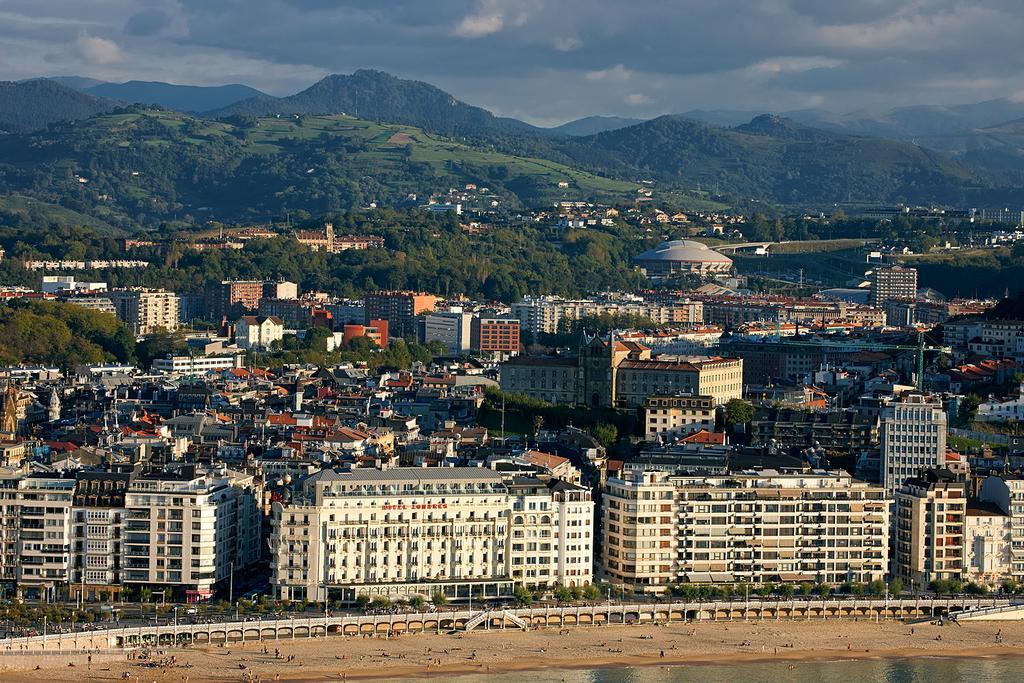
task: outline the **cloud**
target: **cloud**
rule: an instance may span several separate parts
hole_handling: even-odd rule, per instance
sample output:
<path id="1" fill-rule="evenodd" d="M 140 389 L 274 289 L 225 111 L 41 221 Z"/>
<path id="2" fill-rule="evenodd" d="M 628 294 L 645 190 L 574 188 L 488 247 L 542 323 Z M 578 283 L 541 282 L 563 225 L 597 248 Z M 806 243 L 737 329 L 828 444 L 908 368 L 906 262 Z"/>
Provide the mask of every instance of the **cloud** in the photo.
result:
<path id="1" fill-rule="evenodd" d="M 505 25 L 505 10 L 493 0 L 484 0 L 473 14 L 465 16 L 459 23 L 454 32 L 458 36 L 468 38 L 479 38 L 502 31 Z"/>
<path id="2" fill-rule="evenodd" d="M 623 81 L 628 80 L 632 77 L 633 73 L 622 64 L 616 64 L 615 66 L 605 69 L 586 72 L 586 79 L 592 81 Z"/>
<path id="3" fill-rule="evenodd" d="M 471 103 L 538 122 L 563 121 L 588 114 L 651 115 L 709 108 L 780 111 L 802 107 L 811 100 L 837 112 L 920 103 L 940 104 L 992 98 L 1024 92 L 1024 53 L 1010 49 L 1024 32 L 1024 13 L 1018 0 L 682 0 L 299 0 L 0 0 L 0 80 L 61 73 L 113 80 L 139 79 L 204 84 L 242 82 L 276 94 L 295 93 L 326 73 L 349 73 L 364 66 L 432 83 Z"/>
<path id="4" fill-rule="evenodd" d="M 90 35 L 85 32 L 81 32 L 75 42 L 73 48 L 74 53 L 87 64 L 98 65 L 106 65 L 118 63 L 124 61 L 124 56 L 118 44 L 111 40 Z"/>
<path id="5" fill-rule="evenodd" d="M 584 45 L 581 40 L 572 36 L 561 38 L 556 38 L 552 46 L 558 51 L 563 52 L 569 52 L 580 48 Z"/>

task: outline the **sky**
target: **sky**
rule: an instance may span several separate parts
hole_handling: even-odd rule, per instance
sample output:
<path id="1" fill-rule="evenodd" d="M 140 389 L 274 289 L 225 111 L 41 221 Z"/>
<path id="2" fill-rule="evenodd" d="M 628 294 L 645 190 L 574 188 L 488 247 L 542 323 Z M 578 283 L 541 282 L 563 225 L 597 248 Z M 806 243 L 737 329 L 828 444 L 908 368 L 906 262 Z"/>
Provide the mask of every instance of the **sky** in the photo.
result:
<path id="1" fill-rule="evenodd" d="M 328 74 L 372 68 L 433 83 L 467 102 L 543 126 L 593 114 L 646 117 L 698 109 L 735 109 L 767 111 L 819 108 L 842 112 L 917 104 L 951 104 L 1003 97 L 1024 98 L 1024 52 L 1017 47 L 1024 32 L 1024 4 L 1019 0 L 0 0 L 0 81 L 42 76 L 79 75 L 117 82 L 134 79 L 205 85 L 244 83 L 278 96 L 294 93 Z"/>

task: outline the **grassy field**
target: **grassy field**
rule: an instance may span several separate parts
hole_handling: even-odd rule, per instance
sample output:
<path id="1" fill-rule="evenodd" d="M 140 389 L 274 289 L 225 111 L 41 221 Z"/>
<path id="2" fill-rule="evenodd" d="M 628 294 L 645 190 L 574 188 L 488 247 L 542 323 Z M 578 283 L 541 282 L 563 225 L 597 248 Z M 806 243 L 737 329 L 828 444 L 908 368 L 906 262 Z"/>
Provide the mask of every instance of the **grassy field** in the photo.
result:
<path id="1" fill-rule="evenodd" d="M 92 227 L 112 235 L 123 233 L 119 230 L 95 217 L 82 214 L 71 209 L 20 195 L 1 195 L 0 200 L 0 211 L 27 217 L 33 217 L 41 223 L 58 223 L 66 225 L 80 225 Z"/>

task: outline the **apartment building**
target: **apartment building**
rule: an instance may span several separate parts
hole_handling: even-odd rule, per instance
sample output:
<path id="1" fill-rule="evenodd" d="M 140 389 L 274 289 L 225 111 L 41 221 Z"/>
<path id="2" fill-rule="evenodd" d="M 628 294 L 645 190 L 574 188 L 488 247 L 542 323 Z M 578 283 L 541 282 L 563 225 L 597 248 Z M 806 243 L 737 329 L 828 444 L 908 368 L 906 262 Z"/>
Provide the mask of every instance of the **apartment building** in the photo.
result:
<path id="1" fill-rule="evenodd" d="M 551 358 L 524 357 L 515 358 L 501 365 L 500 382 L 503 391 L 523 394 L 544 400 L 597 407 L 615 407 L 627 409 L 641 409 L 648 397 L 654 395 L 699 395 L 712 397 L 717 405 L 742 396 L 743 360 L 736 358 L 712 357 L 684 357 L 662 356 L 652 359 L 650 349 L 640 344 L 596 337 L 583 339 L 575 360 L 567 357 Z M 572 372 L 569 367 L 575 361 L 576 371 Z"/>
<path id="2" fill-rule="evenodd" d="M 1024 581 L 1024 478 L 1018 475 L 988 476 L 982 481 L 978 497 L 984 503 L 993 504 L 1009 518 L 1010 534 L 1010 556 L 1007 571 L 1015 581 Z"/>
<path id="3" fill-rule="evenodd" d="M 152 371 L 175 375 L 184 375 L 195 376 L 202 375 L 208 372 L 243 367 L 244 355 L 232 354 L 234 355 L 202 356 L 172 356 L 154 359 L 152 363 Z"/>
<path id="4" fill-rule="evenodd" d="M 367 294 L 364 303 L 366 323 L 372 320 L 387 320 L 392 336 L 403 337 L 416 334 L 417 330 L 415 320 L 416 316 L 436 309 L 437 296 L 419 292 L 387 291 Z"/>
<path id="5" fill-rule="evenodd" d="M 473 318 L 471 324 L 471 348 L 485 354 L 495 354 L 506 357 L 518 354 L 520 349 L 520 323 L 518 319 L 498 318 Z"/>
<path id="6" fill-rule="evenodd" d="M 263 296 L 264 282 L 257 280 L 224 280 L 209 295 L 207 300 L 209 317 L 214 320 L 220 320 L 226 317 L 230 318 L 244 311 L 255 311 L 259 308 L 260 300 Z"/>
<path id="7" fill-rule="evenodd" d="M 750 423 L 751 443 L 755 445 L 774 443 L 780 447 L 805 447 L 817 445 L 829 450 L 854 452 L 875 447 L 878 442 L 878 417 L 864 415 L 854 410 L 822 412 L 814 412 L 783 408 L 770 408 L 758 411 Z"/>
<path id="8" fill-rule="evenodd" d="M 257 502 L 259 495 L 252 475 L 226 470 L 199 473 L 191 466 L 173 472 L 142 473 L 135 476 L 125 495 L 122 570 L 122 584 L 173 591 L 190 602 L 212 597 L 215 585 L 227 581 L 232 571 L 239 572 L 256 562 L 261 556 L 261 518 Z"/>
<path id="9" fill-rule="evenodd" d="M 438 342 L 444 345 L 448 354 L 458 355 L 471 349 L 471 343 L 473 314 L 457 309 L 447 311 L 440 311 L 427 314 L 423 319 L 423 338 L 425 343 Z"/>
<path id="10" fill-rule="evenodd" d="M 640 471 L 622 478 L 610 478 L 605 486 L 602 513 L 603 544 L 602 571 L 607 580 L 643 591 L 660 592 L 671 583 L 736 583 L 812 582 L 834 584 L 849 581 L 864 582 L 883 578 L 887 570 L 890 501 L 880 487 L 855 480 L 842 471 L 783 472 L 762 469 L 726 475 L 704 476 Z"/>
<path id="11" fill-rule="evenodd" d="M 397 468 L 387 470 L 359 469 L 343 473 L 326 469 L 306 479 L 289 503 L 275 502 L 272 507 L 273 594 L 282 599 L 323 600 L 325 588 L 333 599 L 353 600 L 360 595 L 431 595 L 438 590 L 452 597 L 484 598 L 510 594 L 515 583 L 542 586 L 555 582 L 582 585 L 590 582 L 593 544 L 592 502 L 588 490 L 555 480 L 506 479 L 492 470 L 473 468 Z"/>
<path id="12" fill-rule="evenodd" d="M 127 325 L 135 335 L 148 335 L 159 329 L 171 331 L 177 329 L 179 322 L 179 296 L 173 292 L 160 289 L 136 288 L 111 290 L 107 295 L 114 307 L 116 316 Z"/>
<path id="13" fill-rule="evenodd" d="M 594 521 L 594 505 L 590 489 L 557 479 L 542 480 L 530 477 L 517 477 L 507 483 L 512 506 L 510 518 L 509 567 L 511 577 L 516 584 L 534 588 L 547 588 L 555 584 L 571 587 L 588 585 L 593 581 Z"/>
<path id="14" fill-rule="evenodd" d="M 913 392 L 907 392 L 890 400 L 882 409 L 880 420 L 880 451 L 881 481 L 888 494 L 893 497 L 907 479 L 917 476 L 926 469 L 943 467 L 946 461 L 946 445 L 947 417 L 940 397 Z"/>
<path id="15" fill-rule="evenodd" d="M 243 316 L 237 320 L 235 327 L 235 337 L 236 343 L 240 348 L 248 350 L 269 350 L 275 342 L 282 342 L 284 331 L 284 325 L 282 320 L 272 316 L 268 317 L 258 316 Z"/>
<path id="16" fill-rule="evenodd" d="M 660 436 L 682 436 L 703 429 L 713 431 L 715 427 L 716 404 L 714 398 L 709 396 L 691 395 L 676 396 L 668 395 L 652 395 L 644 401 L 645 439 L 652 440 Z"/>
<path id="17" fill-rule="evenodd" d="M 599 315 L 630 315 L 649 319 L 660 324 L 700 324 L 703 319 L 703 304 L 699 301 L 677 298 L 671 301 L 649 301 L 636 295 L 614 294 L 575 300 L 552 296 L 528 296 L 512 305 L 512 316 L 518 319 L 522 330 L 534 336 L 540 333 L 557 333 L 563 320 L 568 321 Z"/>
<path id="18" fill-rule="evenodd" d="M 929 469 L 904 481 L 895 496 L 896 518 L 894 541 L 896 553 L 893 574 L 923 589 L 933 580 L 959 580 L 965 573 L 965 526 L 967 510 L 966 484 L 947 469 Z"/>
<path id="19" fill-rule="evenodd" d="M 881 266 L 876 268 L 869 274 L 870 290 L 870 296 L 869 300 L 872 306 L 881 307 L 886 301 L 897 300 L 913 300 L 917 298 L 917 270 L 913 268 L 906 268 L 898 266 Z"/>

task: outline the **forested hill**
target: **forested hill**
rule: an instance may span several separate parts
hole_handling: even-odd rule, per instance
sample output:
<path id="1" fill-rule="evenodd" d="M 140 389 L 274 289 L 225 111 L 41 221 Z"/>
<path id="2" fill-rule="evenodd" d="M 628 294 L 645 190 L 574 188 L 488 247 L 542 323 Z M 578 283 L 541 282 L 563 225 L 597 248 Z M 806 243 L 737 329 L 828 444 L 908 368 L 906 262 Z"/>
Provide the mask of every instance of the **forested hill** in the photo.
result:
<path id="1" fill-rule="evenodd" d="M 0 82 L 0 131 L 21 132 L 43 128 L 55 122 L 79 120 L 114 109 L 117 105 L 112 101 L 80 92 L 51 80 L 37 79 L 23 82 Z"/>
<path id="2" fill-rule="evenodd" d="M 133 107 L 88 120 L 56 126 L 30 134 L 0 136 L 0 198 L 16 196 L 63 207 L 119 228 L 133 229 L 175 219 L 198 223 L 208 219 L 243 222 L 262 221 L 300 209 L 316 214 L 380 202 L 387 205 L 405 204 L 409 195 L 428 196 L 432 192 L 471 183 L 487 185 L 500 207 L 547 205 L 560 198 L 589 198 L 618 204 L 629 199 L 637 185 L 596 176 L 547 160 L 507 155 L 454 142 L 409 126 L 386 125 L 340 116 L 211 121 L 164 110 Z"/>
<path id="3" fill-rule="evenodd" d="M 247 99 L 210 113 L 211 117 L 288 115 L 295 114 L 344 114 L 379 122 L 413 125 L 431 132 L 452 137 L 477 137 L 491 133 L 505 133 L 526 131 L 539 132 L 543 131 L 518 120 L 497 117 L 487 110 L 461 102 L 445 91 L 424 82 L 402 79 L 383 72 L 363 69 L 348 75 L 330 75 L 297 94 L 282 98 L 264 95 Z"/>
<path id="4" fill-rule="evenodd" d="M 728 196 L 752 198 L 782 205 L 817 206 L 847 201 L 959 204 L 981 189 L 995 187 L 995 181 L 938 153 L 904 142 L 822 131 L 773 116 L 756 117 L 751 123 L 734 128 L 722 128 L 679 116 L 665 116 L 633 126 L 556 143 L 569 162 L 596 172 L 622 176 L 647 176 L 664 182 L 713 189 Z"/>

